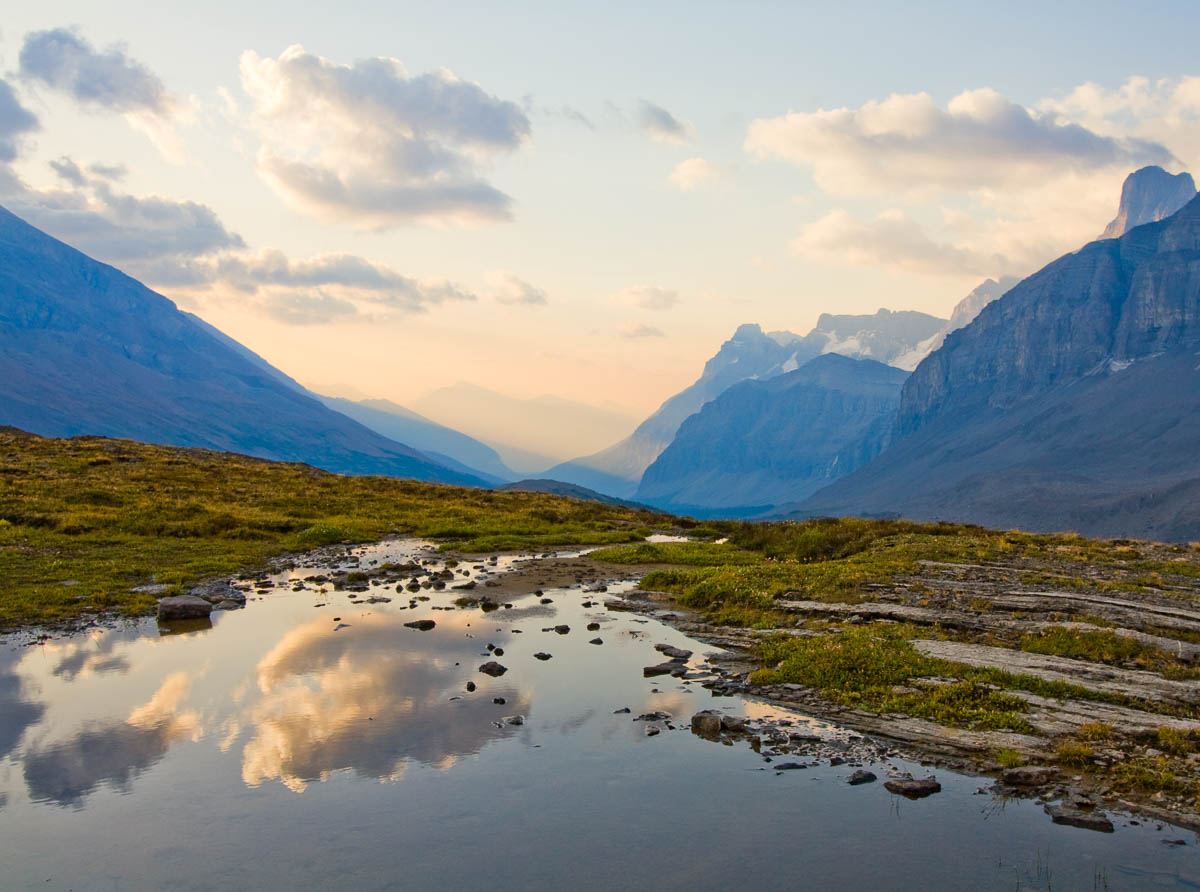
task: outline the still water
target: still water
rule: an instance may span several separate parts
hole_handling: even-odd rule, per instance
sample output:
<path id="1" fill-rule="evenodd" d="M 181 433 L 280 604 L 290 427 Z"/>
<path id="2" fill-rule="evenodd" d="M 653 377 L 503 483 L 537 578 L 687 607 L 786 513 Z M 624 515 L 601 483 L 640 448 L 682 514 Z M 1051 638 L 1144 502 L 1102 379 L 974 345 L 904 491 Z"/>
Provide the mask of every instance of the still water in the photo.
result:
<path id="1" fill-rule="evenodd" d="M 691 678 L 642 678 L 642 667 L 663 661 L 655 643 L 695 650 L 691 663 L 698 676 L 710 648 L 643 616 L 605 611 L 602 595 L 573 586 L 505 596 L 512 609 L 449 608 L 463 591 L 422 589 L 416 607 L 393 583 L 356 595 L 297 580 L 330 571 L 326 565 L 279 573 L 240 611 L 214 612 L 212 628 L 163 635 L 153 620 L 29 646 L 14 638 L 0 644 L 0 887 L 7 889 L 397 888 L 706 888 L 729 884 L 812 889 L 1121 889 L 1200 888 L 1200 843 L 1195 834 L 1116 816 L 1112 835 L 1054 825 L 1034 802 L 1000 801 L 979 791 L 987 781 L 938 770 L 943 792 L 917 802 L 895 797 L 881 786 L 889 770 L 927 771 L 894 759 L 871 766 L 882 782 L 848 787 L 849 764 L 778 772 L 742 742 L 728 747 L 690 734 L 687 720 L 699 709 L 787 720 L 828 741 L 853 735 L 744 697 L 714 697 Z M 360 548 L 340 560 L 351 569 L 423 558 L 439 571 L 437 554 L 412 541 Z M 480 582 L 508 571 L 514 558 L 460 566 Z M 672 715 L 652 737 L 635 717 L 654 710 Z M 509 669 L 496 679 L 477 671 L 489 659 Z M 437 624 L 426 632 L 403 625 L 422 618 Z M 391 602 L 363 603 L 374 594 Z"/>

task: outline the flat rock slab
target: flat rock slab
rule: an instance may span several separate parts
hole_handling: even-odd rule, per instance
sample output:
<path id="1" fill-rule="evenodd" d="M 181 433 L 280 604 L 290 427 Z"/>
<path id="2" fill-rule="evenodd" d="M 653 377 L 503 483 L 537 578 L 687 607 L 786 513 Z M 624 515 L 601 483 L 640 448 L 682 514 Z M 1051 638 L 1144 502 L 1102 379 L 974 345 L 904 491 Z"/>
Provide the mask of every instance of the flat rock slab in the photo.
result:
<path id="1" fill-rule="evenodd" d="M 1054 782 L 1060 774 L 1057 768 L 1046 766 L 1026 766 L 1006 769 L 1001 774 L 1001 781 L 1009 786 L 1026 787 L 1038 787 Z"/>
<path id="2" fill-rule="evenodd" d="M 1146 671 L 1121 669 L 1079 660 L 961 642 L 915 639 L 910 642 L 921 654 L 978 667 L 996 668 L 1015 673 L 1032 675 L 1050 681 L 1064 682 L 1106 692 L 1154 700 L 1163 700 L 1190 705 L 1200 703 L 1200 686 L 1193 682 L 1171 681 Z"/>
<path id="3" fill-rule="evenodd" d="M 181 620 L 206 618 L 210 616 L 213 606 L 208 600 L 192 595 L 178 595 L 163 598 L 158 601 L 157 608 L 157 618 L 161 621 Z"/>
<path id="4" fill-rule="evenodd" d="M 1044 809 L 1054 823 L 1077 827 L 1101 832 L 1110 833 L 1114 832 L 1114 825 L 1104 812 L 1086 810 L 1066 805 L 1046 805 Z"/>

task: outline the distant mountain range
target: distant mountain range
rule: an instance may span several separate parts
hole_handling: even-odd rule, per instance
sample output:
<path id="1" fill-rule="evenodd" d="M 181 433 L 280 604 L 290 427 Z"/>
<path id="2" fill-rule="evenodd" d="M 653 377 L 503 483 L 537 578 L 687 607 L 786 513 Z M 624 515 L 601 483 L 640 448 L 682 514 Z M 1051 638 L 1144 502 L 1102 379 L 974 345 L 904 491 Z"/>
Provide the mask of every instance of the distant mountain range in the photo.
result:
<path id="1" fill-rule="evenodd" d="M 1132 228 L 1118 239 L 1099 240 L 1050 264 L 986 307 L 971 324 L 947 336 L 942 348 L 923 361 L 904 386 L 892 445 L 871 464 L 803 501 L 793 514 L 898 514 L 918 518 L 942 518 L 1040 530 L 1069 529 L 1092 535 L 1149 537 L 1176 541 L 1200 538 L 1200 245 L 1200 197 L 1194 197 L 1172 217 Z M 1159 205 L 1127 187 L 1118 220 L 1134 220 L 1138 207 Z"/>
<path id="2" fill-rule="evenodd" d="M 879 362 L 827 353 L 810 360 L 797 369 L 765 380 L 747 380 L 734 385 L 684 421 L 672 442 L 644 473 L 635 498 L 672 510 L 702 516 L 716 513 L 757 514 L 775 504 L 804 498 L 834 480 L 863 466 L 881 452 L 890 438 L 902 386 L 909 373 Z"/>
<path id="3" fill-rule="evenodd" d="M 460 382 L 428 393 L 411 403 L 411 407 L 426 417 L 488 443 L 506 464 L 521 476 L 536 473 L 562 460 L 633 429 L 638 419 L 617 409 L 608 409 L 549 395 L 526 399 L 514 398 L 474 384 Z"/>
<path id="4" fill-rule="evenodd" d="M 126 275 L 67 246 L 0 207 L 0 423 L 47 436 L 102 435 L 166 444 L 211 448 L 279 460 L 305 462 L 335 472 L 399 476 L 482 487 L 490 481 L 459 464 L 452 468 L 409 446 L 390 439 L 327 407 L 287 376 L 235 342 Z"/>
<path id="5" fill-rule="evenodd" d="M 900 357 L 912 355 L 919 345 L 944 330 L 947 320 L 912 311 L 893 312 L 883 308 L 873 315 L 821 315 L 816 326 L 804 337 L 787 331 L 764 333 L 758 324 L 743 324 L 706 364 L 698 381 L 666 401 L 627 438 L 602 451 L 552 467 L 543 475 L 570 482 L 626 498 L 636 493 L 642 474 L 672 441 L 682 422 L 734 384 L 753 378 L 766 379 L 790 372 L 823 353 L 833 352 L 890 363 Z"/>

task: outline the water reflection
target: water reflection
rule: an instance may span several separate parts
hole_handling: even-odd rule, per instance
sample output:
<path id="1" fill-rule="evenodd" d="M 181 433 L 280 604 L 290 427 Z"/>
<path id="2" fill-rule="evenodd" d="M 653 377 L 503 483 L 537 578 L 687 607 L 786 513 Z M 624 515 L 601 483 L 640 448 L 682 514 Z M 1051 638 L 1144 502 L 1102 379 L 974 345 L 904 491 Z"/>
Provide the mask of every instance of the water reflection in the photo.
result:
<path id="1" fill-rule="evenodd" d="M 19 653 L 14 650 L 0 651 L 0 757 L 5 756 L 17 746 L 27 728 L 37 723 L 45 712 L 45 706 L 40 703 L 27 700 L 23 694 L 23 686 L 20 676 L 12 669 L 19 660 Z"/>
<path id="2" fill-rule="evenodd" d="M 251 786 L 275 779 L 299 793 L 312 781 L 326 779 L 333 770 L 350 769 L 362 776 L 385 780 L 401 778 L 407 759 L 446 769 L 464 755 L 476 753 L 490 740 L 514 733 L 514 727 L 496 722 L 504 715 L 529 712 L 530 699 L 502 680 L 493 681 L 475 672 L 482 644 L 466 637 L 464 619 L 439 620 L 438 628 L 425 633 L 405 628 L 396 616 L 372 615 L 359 617 L 340 630 L 326 618 L 314 620 L 289 632 L 257 666 L 256 677 L 261 697 L 247 712 L 253 735 L 243 750 L 242 779 Z M 473 694 L 463 690 L 468 679 L 479 685 Z M 500 695 L 507 701 L 502 708 L 491 701 Z"/>
<path id="3" fill-rule="evenodd" d="M 30 750 L 24 758 L 24 774 L 31 798 L 63 805 L 81 806 L 84 799 L 105 781 L 123 792 L 128 792 L 132 779 L 160 760 L 175 741 L 199 738 L 199 716 L 193 711 L 182 712 L 178 709 L 190 690 L 190 681 L 186 673 L 179 672 L 169 676 L 148 703 L 133 710 L 125 721 L 91 724 L 66 741 L 43 749 Z"/>
<path id="4" fill-rule="evenodd" d="M 130 628 L 122 630 L 98 630 L 65 643 L 44 645 L 45 649 L 56 654 L 58 661 L 52 671 L 53 675 L 69 682 L 92 673 L 127 673 L 131 665 L 125 656 L 112 653 L 117 645 L 136 640 L 143 636 L 139 629 Z"/>

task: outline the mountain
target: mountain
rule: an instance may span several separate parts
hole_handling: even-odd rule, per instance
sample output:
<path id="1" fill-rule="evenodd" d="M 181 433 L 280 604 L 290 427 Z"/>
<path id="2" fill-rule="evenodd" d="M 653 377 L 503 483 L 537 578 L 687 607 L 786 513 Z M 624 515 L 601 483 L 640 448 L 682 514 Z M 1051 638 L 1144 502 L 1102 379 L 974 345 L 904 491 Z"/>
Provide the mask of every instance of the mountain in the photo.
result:
<path id="1" fill-rule="evenodd" d="M 636 492 L 636 498 L 664 508 L 702 515 L 717 509 L 738 513 L 759 513 L 773 505 L 799 500 L 867 463 L 882 451 L 890 436 L 907 372 L 870 359 L 854 359 L 830 352 L 811 360 L 795 370 L 766 380 L 749 380 L 733 385 L 683 422 L 672 442 L 647 469 Z"/>
<path id="2" fill-rule="evenodd" d="M 1130 174 L 1124 182 L 1117 215 L 1100 235 L 1101 239 L 1120 237 L 1133 228 L 1147 223 L 1160 221 L 1174 214 L 1194 197 L 1197 192 L 1192 176 L 1187 172 L 1174 175 L 1157 166 L 1148 166 Z"/>
<path id="3" fill-rule="evenodd" d="M 432 421 L 404 407 L 386 400 L 376 399 L 356 401 L 340 398 L 317 396 L 319 400 L 330 408 L 389 438 L 409 445 L 444 465 L 488 479 L 491 483 L 505 483 L 519 476 L 506 466 L 494 449 L 471 437 Z"/>
<path id="4" fill-rule="evenodd" d="M 699 380 L 667 400 L 626 439 L 597 453 L 557 465 L 546 472 L 546 476 L 568 481 L 625 498 L 633 495 L 644 472 L 670 443 L 683 421 L 735 383 L 754 378 L 765 379 L 788 373 L 823 353 L 836 352 L 855 357 L 869 358 L 890 364 L 899 357 L 912 354 L 919 344 L 943 330 L 947 321 L 918 312 L 881 310 L 869 315 L 847 315 L 821 314 L 815 327 L 804 337 L 787 331 L 764 333 L 758 324 L 743 324 L 706 364 Z"/>
<path id="5" fill-rule="evenodd" d="M 427 418 L 470 435 L 494 448 L 507 466 L 522 474 L 541 470 L 569 456 L 589 451 L 634 427 L 636 418 L 623 412 L 547 395 L 529 399 L 518 399 L 472 384 L 461 382 L 426 394 L 409 405 Z"/>
<path id="6" fill-rule="evenodd" d="M 918 344 L 915 349 L 894 359 L 889 364 L 911 371 L 927 356 L 941 346 L 947 334 L 969 324 L 988 303 L 1000 297 L 1020 281 L 1018 277 L 1004 276 L 997 281 L 989 278 L 974 289 L 954 307 L 950 319 L 943 328 L 930 337 Z"/>
<path id="7" fill-rule="evenodd" d="M 1200 276 L 1200 197 L 1195 197 L 1172 217 L 1134 228 L 1119 238 L 1094 242 L 1053 262 L 985 307 L 971 324 L 947 336 L 943 346 L 921 363 L 903 387 L 893 444 L 869 465 L 797 505 L 794 514 L 898 514 L 1040 530 L 1072 529 L 1086 535 L 1143 537 L 1176 541 L 1200 539 Z"/>
<path id="8" fill-rule="evenodd" d="M 495 488 L 502 491 L 538 492 L 568 497 L 583 501 L 590 501 L 638 510 L 655 510 L 646 505 L 612 497 L 584 487 L 551 479 L 539 478 L 532 478 L 504 484 Z"/>
<path id="9" fill-rule="evenodd" d="M 280 371 L 130 277 L 61 243 L 0 207 L 0 422 L 46 436 L 103 435 L 163 444 L 203 447 L 279 460 L 305 462 L 334 472 L 388 475 L 467 485 L 485 485 L 478 476 L 443 466 L 417 450 L 388 439 L 321 404 Z"/>

